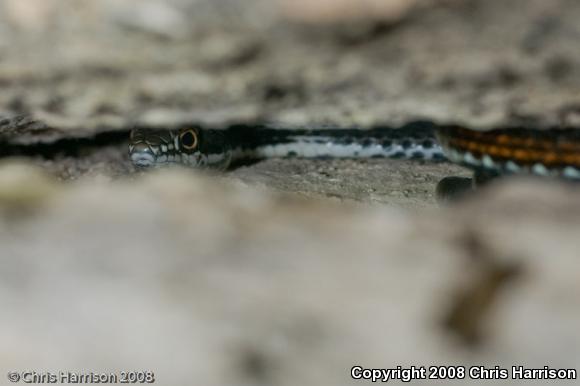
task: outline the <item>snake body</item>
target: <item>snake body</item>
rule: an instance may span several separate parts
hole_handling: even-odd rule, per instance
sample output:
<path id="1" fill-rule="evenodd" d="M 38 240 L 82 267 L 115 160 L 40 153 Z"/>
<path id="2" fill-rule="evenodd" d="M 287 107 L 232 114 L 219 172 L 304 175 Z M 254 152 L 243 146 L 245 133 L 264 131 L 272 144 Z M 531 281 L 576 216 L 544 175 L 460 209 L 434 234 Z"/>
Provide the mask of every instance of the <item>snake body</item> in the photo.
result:
<path id="1" fill-rule="evenodd" d="M 279 157 L 324 158 L 403 158 L 437 160 L 445 159 L 441 148 L 437 143 L 432 127 L 416 124 L 397 130 L 380 128 L 368 130 L 346 129 L 294 130 L 275 129 L 266 127 L 252 128 L 243 128 L 235 127 L 225 130 L 190 128 L 178 130 L 159 130 L 137 129 L 132 132 L 130 150 L 132 161 L 139 166 L 155 166 L 173 163 L 179 163 L 196 167 L 210 167 L 225 168 L 233 161 L 245 159 L 257 159 Z"/>
<path id="2" fill-rule="evenodd" d="M 400 128 L 377 128 L 368 130 L 346 129 L 287 130 L 268 127 L 241 128 L 237 127 L 222 130 L 191 127 L 169 130 L 134 129 L 131 134 L 129 151 L 132 162 L 139 167 L 145 167 L 178 164 L 194 167 L 225 169 L 236 160 L 278 157 L 332 158 L 378 158 L 382 157 L 441 161 L 447 159 L 480 172 L 496 175 L 520 173 L 561 177 L 580 181 L 580 132 L 576 130 L 553 130 L 547 131 L 516 129 L 496 130 L 484 132 L 455 127 L 436 127 L 430 124 L 413 123 Z"/>

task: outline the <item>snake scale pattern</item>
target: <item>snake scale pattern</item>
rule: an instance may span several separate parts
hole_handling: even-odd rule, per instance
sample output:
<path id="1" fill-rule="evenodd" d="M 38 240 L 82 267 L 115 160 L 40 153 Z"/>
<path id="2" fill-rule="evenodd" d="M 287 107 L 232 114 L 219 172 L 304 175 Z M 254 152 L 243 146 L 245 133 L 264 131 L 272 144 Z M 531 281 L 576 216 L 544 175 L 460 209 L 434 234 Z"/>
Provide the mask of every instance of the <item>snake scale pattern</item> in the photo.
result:
<path id="1" fill-rule="evenodd" d="M 367 130 L 322 128 L 313 130 L 307 129 L 292 130 L 269 127 L 232 127 L 224 130 L 212 129 L 203 129 L 197 126 L 188 126 L 171 130 L 137 128 L 132 131 L 129 148 L 131 161 L 140 168 L 177 164 L 193 167 L 225 169 L 235 161 L 276 157 L 331 158 L 377 158 L 381 157 L 441 161 L 448 160 L 491 175 L 520 174 L 561 177 L 571 180 L 580 180 L 580 131 L 571 129 L 551 130 L 510 129 L 487 131 L 476 131 L 454 126 L 440 127 L 425 123 L 412 123 L 399 128 L 376 128 Z"/>

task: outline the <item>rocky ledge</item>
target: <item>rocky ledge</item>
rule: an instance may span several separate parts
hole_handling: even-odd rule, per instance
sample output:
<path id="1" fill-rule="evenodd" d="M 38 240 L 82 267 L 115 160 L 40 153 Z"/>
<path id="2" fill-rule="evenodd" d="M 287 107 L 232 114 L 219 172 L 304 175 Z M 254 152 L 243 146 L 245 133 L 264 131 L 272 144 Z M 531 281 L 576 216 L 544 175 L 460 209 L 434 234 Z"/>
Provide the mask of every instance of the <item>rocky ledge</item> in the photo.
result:
<path id="1" fill-rule="evenodd" d="M 379 367 L 447 365 L 476 366 L 575 368 L 580 357 L 578 325 L 580 321 L 577 272 L 580 213 L 577 186 L 529 180 L 500 182 L 445 210 L 427 209 L 417 214 L 377 205 L 337 203 L 257 189 L 232 179 L 175 170 L 112 182 L 102 178 L 89 178 L 62 185 L 36 168 L 20 163 L 0 167 L 0 238 L 2 245 L 0 280 L 0 302 L 7 311 L 0 315 L 3 370 L 24 369 L 82 370 L 95 372 L 134 369 L 154 371 L 158 383 L 168 385 L 195 383 L 207 385 L 344 385 L 361 383 L 350 378 L 352 366 Z M 508 380 L 501 384 L 520 384 L 520 380 Z"/>

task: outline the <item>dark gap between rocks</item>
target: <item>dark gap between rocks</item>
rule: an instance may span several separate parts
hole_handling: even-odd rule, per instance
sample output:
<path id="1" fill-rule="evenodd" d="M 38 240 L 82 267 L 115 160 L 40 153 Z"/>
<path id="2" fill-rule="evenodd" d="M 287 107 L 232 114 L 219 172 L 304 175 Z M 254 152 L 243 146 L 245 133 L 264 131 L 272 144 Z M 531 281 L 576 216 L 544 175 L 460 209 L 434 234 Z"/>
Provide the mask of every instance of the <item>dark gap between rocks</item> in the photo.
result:
<path id="1" fill-rule="evenodd" d="M 128 142 L 129 138 L 129 130 L 122 131 L 113 131 L 100 133 L 90 138 L 65 138 L 49 143 L 40 143 L 24 145 L 25 144 L 16 144 L 5 141 L 0 142 L 0 157 L 41 157 L 45 159 L 52 160 L 60 156 L 73 157 L 81 157 L 84 152 L 95 150 L 106 147 L 120 146 Z"/>

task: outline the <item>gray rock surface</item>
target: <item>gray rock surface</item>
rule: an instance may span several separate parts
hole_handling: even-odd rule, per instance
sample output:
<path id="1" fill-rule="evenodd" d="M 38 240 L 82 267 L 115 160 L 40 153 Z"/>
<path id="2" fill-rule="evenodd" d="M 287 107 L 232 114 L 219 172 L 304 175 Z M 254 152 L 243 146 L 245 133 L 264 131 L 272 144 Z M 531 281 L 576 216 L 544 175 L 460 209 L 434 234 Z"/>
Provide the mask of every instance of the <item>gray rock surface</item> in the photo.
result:
<path id="1" fill-rule="evenodd" d="M 495 185 L 469 201 L 445 211 L 433 210 L 412 214 L 375 205 L 346 205 L 270 193 L 233 182 L 179 171 L 160 173 L 112 183 L 93 178 L 62 186 L 26 164 L 0 166 L 0 267 L 0 342 L 1 370 L 112 372 L 133 369 L 154 371 L 158 385 L 345 385 L 362 383 L 349 378 L 351 366 L 379 367 L 449 365 L 577 367 L 580 360 L 578 261 L 579 205 L 577 187 L 528 181 Z M 527 381 L 488 381 L 484 384 L 531 384 Z"/>
<path id="2" fill-rule="evenodd" d="M 69 0 L 3 0 L 0 15 L 0 130 L 13 141 L 51 140 L 63 136 L 84 136 L 99 130 L 124 129 L 135 123 L 161 126 L 195 121 L 220 127 L 233 121 L 274 121 L 289 125 L 373 126 L 379 124 L 398 125 L 417 119 L 463 124 L 473 128 L 577 126 L 579 121 L 579 53 L 578 49 L 580 6 L 576 0 L 520 0 L 416 1 L 404 3 L 399 0 L 378 1 L 328 0 L 316 3 L 301 1 L 166 0 L 79 1 Z"/>

